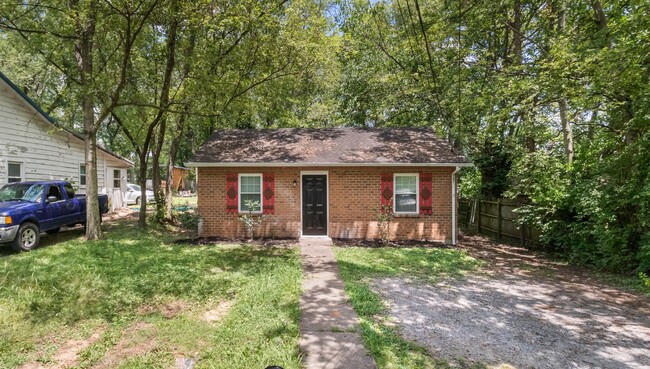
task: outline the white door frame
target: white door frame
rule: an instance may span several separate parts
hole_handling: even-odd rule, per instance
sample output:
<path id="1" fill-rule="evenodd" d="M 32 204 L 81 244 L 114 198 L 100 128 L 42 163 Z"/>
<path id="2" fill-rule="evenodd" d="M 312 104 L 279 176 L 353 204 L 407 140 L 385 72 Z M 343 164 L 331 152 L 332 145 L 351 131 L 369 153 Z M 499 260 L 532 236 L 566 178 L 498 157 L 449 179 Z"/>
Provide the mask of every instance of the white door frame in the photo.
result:
<path id="1" fill-rule="evenodd" d="M 330 217 L 330 207 L 329 184 L 329 171 L 300 171 L 300 202 L 299 206 L 300 218 L 300 237 L 329 237 Z M 303 175 L 326 175 L 326 210 L 327 214 L 326 225 L 326 235 L 303 235 L 303 187 Z"/>

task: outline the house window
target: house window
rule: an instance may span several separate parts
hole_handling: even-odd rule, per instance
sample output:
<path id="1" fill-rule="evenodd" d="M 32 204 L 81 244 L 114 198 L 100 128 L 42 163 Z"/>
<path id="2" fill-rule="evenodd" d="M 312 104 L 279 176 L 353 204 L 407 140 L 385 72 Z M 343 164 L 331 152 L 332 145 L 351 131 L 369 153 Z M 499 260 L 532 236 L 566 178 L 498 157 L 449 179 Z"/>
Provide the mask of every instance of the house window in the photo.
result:
<path id="1" fill-rule="evenodd" d="M 8 183 L 19 182 L 23 181 L 22 174 L 22 163 L 10 162 L 8 162 Z"/>
<path id="2" fill-rule="evenodd" d="M 80 186 L 86 186 L 86 165 L 84 164 L 80 164 L 79 169 L 79 182 Z"/>
<path id="3" fill-rule="evenodd" d="M 114 171 L 113 169 L 113 187 L 116 188 L 121 188 L 121 172 L 119 169 L 115 169 Z"/>
<path id="4" fill-rule="evenodd" d="M 395 214 L 418 214 L 418 183 L 419 181 L 418 174 L 394 174 L 394 202 L 393 206 Z"/>
<path id="5" fill-rule="evenodd" d="M 262 202 L 262 174 L 240 174 L 239 179 L 239 212 L 246 212 L 250 211 L 254 212 L 261 212 Z M 252 209 L 248 207 L 249 201 L 255 202 L 254 206 Z"/>

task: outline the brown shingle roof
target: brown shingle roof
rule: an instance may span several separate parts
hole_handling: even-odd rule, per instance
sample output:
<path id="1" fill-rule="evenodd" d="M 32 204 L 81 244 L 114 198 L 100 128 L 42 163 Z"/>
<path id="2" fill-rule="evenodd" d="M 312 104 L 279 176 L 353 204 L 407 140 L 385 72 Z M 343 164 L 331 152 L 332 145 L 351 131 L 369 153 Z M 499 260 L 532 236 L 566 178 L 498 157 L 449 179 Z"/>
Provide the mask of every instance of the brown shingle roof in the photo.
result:
<path id="1" fill-rule="evenodd" d="M 340 128 L 322 129 L 289 128 L 285 129 L 238 129 L 218 130 L 196 151 L 188 166 L 248 164 L 281 165 L 321 165 L 332 164 L 336 165 L 375 164 L 381 165 L 400 164 L 430 164 L 434 165 L 455 164 L 471 165 L 470 161 L 445 141 L 438 138 L 431 129 L 411 128 Z"/>

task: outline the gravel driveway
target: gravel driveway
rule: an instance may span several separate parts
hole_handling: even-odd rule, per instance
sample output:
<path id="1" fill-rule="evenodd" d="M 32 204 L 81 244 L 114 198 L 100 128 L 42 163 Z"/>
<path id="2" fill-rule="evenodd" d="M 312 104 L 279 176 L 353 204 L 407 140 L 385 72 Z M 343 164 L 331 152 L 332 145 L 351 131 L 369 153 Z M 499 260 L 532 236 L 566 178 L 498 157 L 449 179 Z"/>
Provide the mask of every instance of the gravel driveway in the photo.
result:
<path id="1" fill-rule="evenodd" d="M 464 280 L 447 280 L 434 286 L 397 278 L 374 280 L 373 287 L 389 305 L 389 314 L 396 322 L 403 336 L 424 346 L 436 357 L 451 360 L 460 359 L 492 365 L 507 364 L 517 368 L 650 368 L 650 299 L 597 283 L 585 271 L 551 263 L 535 256 L 522 249 L 495 244 L 478 237 L 469 237 L 461 246 L 473 255 L 489 262 L 484 272 Z"/>

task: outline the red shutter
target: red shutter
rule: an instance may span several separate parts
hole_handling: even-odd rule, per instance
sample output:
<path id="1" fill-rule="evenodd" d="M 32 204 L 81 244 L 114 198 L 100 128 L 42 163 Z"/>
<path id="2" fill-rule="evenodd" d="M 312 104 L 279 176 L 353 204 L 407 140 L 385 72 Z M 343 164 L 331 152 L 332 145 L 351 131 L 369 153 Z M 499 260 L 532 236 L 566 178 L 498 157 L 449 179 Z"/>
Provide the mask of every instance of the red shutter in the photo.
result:
<path id="1" fill-rule="evenodd" d="M 274 214 L 274 173 L 263 173 L 263 190 L 262 194 L 263 212 L 265 214 Z"/>
<path id="2" fill-rule="evenodd" d="M 419 202 L 419 213 L 422 215 L 432 215 L 432 173 L 428 172 L 419 172 Z"/>
<path id="3" fill-rule="evenodd" d="M 226 193 L 226 213 L 231 214 L 238 214 L 238 173 L 226 173 L 226 186 L 227 184 Z"/>
<path id="4" fill-rule="evenodd" d="M 393 202 L 393 173 L 381 173 L 381 193 L 380 191 L 381 198 L 381 203 L 382 207 L 385 206 L 391 206 L 392 208 Z"/>

